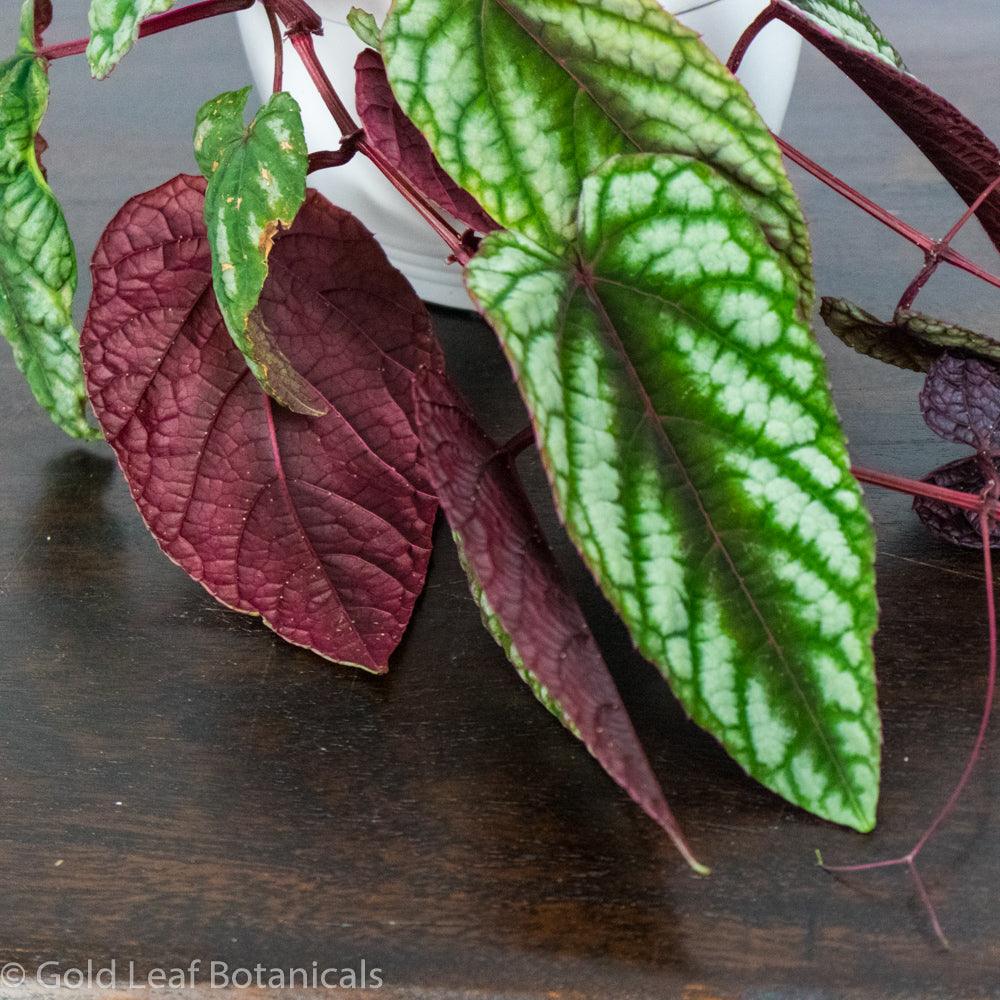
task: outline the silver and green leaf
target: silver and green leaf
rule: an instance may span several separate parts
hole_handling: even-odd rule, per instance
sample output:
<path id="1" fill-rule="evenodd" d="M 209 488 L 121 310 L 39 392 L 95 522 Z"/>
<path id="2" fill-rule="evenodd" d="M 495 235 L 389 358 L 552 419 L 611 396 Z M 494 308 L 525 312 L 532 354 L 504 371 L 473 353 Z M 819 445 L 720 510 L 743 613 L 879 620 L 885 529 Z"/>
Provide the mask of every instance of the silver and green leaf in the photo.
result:
<path id="1" fill-rule="evenodd" d="M 876 624 L 873 536 L 829 393 L 822 356 L 798 314 L 799 288 L 729 182 L 708 166 L 685 157 L 634 155 L 611 159 L 583 182 L 569 250 L 554 251 L 524 233 L 502 232 L 488 237 L 467 270 L 468 286 L 502 341 L 530 411 L 560 514 L 588 565 L 644 655 L 659 667 L 692 717 L 716 736 L 749 774 L 791 801 L 825 818 L 865 831 L 874 826 L 879 783 L 880 734 L 871 643 Z"/>
<path id="2" fill-rule="evenodd" d="M 695 35 L 650 0 L 396 0 L 381 31 L 382 51 L 396 99 L 427 138 L 443 169 L 502 226 L 517 231 L 556 254 L 568 254 L 576 235 L 577 204 L 584 178 L 612 155 L 640 151 L 687 154 L 706 161 L 733 184 L 741 200 L 798 281 L 802 315 L 810 314 L 813 288 L 809 236 L 797 199 L 785 173 L 778 148 L 745 91 Z"/>
<path id="3" fill-rule="evenodd" d="M 175 0 L 92 0 L 89 10 L 90 39 L 87 49 L 87 57 L 93 76 L 99 79 L 105 78 L 116 66 L 137 40 L 141 21 L 148 16 L 170 10 Z"/>
<path id="4" fill-rule="evenodd" d="M 304 200 L 308 157 L 299 107 L 294 98 L 286 92 L 275 93 L 248 125 L 244 125 L 244 111 L 251 87 L 225 93 L 207 102 L 198 113 L 194 137 L 195 156 L 208 182 L 205 201 L 205 218 L 212 252 L 213 288 L 227 328 L 261 386 L 274 399 L 296 412 L 318 416 L 329 409 L 321 394 L 293 366 L 274 343 L 256 308 L 268 273 L 268 261 L 275 235 L 293 222 Z"/>
<path id="5" fill-rule="evenodd" d="M 857 0 L 780 0 L 781 4 L 800 11 L 821 27 L 852 47 L 876 56 L 905 72 L 906 68 L 902 58 Z"/>
<path id="6" fill-rule="evenodd" d="M 0 65 L 0 331 L 12 346 L 14 358 L 36 398 L 57 425 L 73 437 L 88 439 L 99 435 L 86 421 L 86 400 L 77 334 L 72 321 L 72 304 L 77 282 L 77 268 L 74 248 L 63 213 L 43 173 L 38 158 L 39 128 L 47 107 L 49 87 L 45 61 L 35 55 L 36 26 L 33 0 L 27 0 L 22 9 L 22 29 L 17 54 Z"/>

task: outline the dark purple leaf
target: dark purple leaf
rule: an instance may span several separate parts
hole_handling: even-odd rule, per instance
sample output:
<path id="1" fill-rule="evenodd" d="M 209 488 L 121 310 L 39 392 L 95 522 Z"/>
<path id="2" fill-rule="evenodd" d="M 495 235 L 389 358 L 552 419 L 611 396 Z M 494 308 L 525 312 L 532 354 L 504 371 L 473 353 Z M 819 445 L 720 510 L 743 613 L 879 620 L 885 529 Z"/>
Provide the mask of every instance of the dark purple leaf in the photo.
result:
<path id="1" fill-rule="evenodd" d="M 947 440 L 968 445 L 980 452 L 988 453 L 1000 450 L 1000 369 L 986 361 L 953 355 L 946 353 L 931 366 L 920 395 L 920 404 L 925 421 L 934 432 Z"/>
<path id="2" fill-rule="evenodd" d="M 875 103 L 887 114 L 918 147 L 967 204 L 971 204 L 1000 174 L 1000 150 L 984 133 L 949 102 L 909 74 L 874 53 L 855 47 L 822 28 L 818 23 L 787 3 L 778 2 L 778 16 L 797 31 L 835 64 Z M 996 190 L 982 203 L 976 214 L 993 243 L 1000 249 L 1000 190 Z"/>
<path id="3" fill-rule="evenodd" d="M 916 496 L 912 508 L 927 528 L 946 541 L 967 548 L 982 549 L 979 512 L 965 510 L 940 501 Z M 935 485 L 976 495 L 984 489 L 986 480 L 981 459 L 977 456 L 970 456 L 946 465 L 930 473 L 923 481 Z M 1000 526 L 995 521 L 991 527 L 991 548 L 1000 548 Z M 994 461 L 999 456 L 991 456 Z"/>
<path id="4" fill-rule="evenodd" d="M 548 547 L 509 456 L 483 432 L 457 394 L 440 375 L 425 370 L 416 381 L 418 426 L 431 477 L 452 529 L 487 625 L 540 699 L 578 735 L 608 774 L 667 832 L 691 866 L 700 871 L 665 800 L 593 636 Z"/>
<path id="5" fill-rule="evenodd" d="M 405 115 L 393 96 L 382 58 L 378 52 L 365 48 L 358 56 L 356 62 L 356 107 L 368 140 L 427 197 L 453 216 L 478 232 L 489 233 L 499 227 L 466 191 L 459 187 L 437 162 L 426 139 Z"/>
<path id="6" fill-rule="evenodd" d="M 354 218 L 311 191 L 292 228 L 276 238 L 259 312 L 279 347 L 329 402 L 329 414 L 311 419 L 280 408 L 262 393 L 226 330 L 212 292 L 210 251 L 203 219 L 205 180 L 183 175 L 127 203 L 104 232 L 93 260 L 94 291 L 81 340 L 90 399 L 146 522 L 164 552 L 226 606 L 258 615 L 283 638 L 333 660 L 381 673 L 405 629 L 424 583 L 436 507 L 413 428 L 412 374 L 422 365 L 440 366 L 426 310 L 368 233 Z"/>

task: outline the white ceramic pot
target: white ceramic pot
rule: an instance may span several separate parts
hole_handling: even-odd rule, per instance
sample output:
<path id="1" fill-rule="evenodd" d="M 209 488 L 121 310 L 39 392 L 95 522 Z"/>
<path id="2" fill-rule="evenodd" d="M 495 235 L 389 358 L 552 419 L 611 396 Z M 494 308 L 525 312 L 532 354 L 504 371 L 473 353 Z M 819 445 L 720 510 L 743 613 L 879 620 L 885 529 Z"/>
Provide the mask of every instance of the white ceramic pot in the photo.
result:
<path id="1" fill-rule="evenodd" d="M 470 307 L 458 267 L 445 265 L 443 244 L 375 168 L 360 155 L 345 166 L 315 174 L 309 182 L 336 203 L 356 214 L 378 238 L 393 263 L 406 275 L 422 298 L 433 303 L 459 308 Z M 758 37 L 745 60 L 739 74 L 765 120 L 776 131 L 781 127 L 796 73 L 801 38 L 785 26 L 773 23 Z M 324 35 L 315 39 L 319 56 L 342 99 L 354 111 L 353 63 L 363 44 L 346 24 L 346 12 L 355 4 L 371 11 L 380 22 L 389 8 L 389 0 L 312 0 L 324 23 Z M 660 0 L 665 7 L 698 32 L 723 60 L 745 27 L 768 0 Z M 285 41 L 284 84 L 302 106 L 307 141 L 310 149 L 334 148 L 339 140 L 334 124 L 290 44 Z M 238 14 L 242 39 L 259 94 L 269 95 L 273 74 L 272 40 L 266 14 L 259 4 Z"/>

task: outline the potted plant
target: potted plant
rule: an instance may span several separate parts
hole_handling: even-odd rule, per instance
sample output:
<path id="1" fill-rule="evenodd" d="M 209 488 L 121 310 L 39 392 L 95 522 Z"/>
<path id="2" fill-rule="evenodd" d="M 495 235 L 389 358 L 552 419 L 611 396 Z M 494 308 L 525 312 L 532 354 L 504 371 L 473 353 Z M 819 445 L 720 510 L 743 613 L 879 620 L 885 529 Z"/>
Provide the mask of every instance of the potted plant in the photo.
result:
<path id="1" fill-rule="evenodd" d="M 266 97 L 246 120 L 251 87 L 209 98 L 194 121 L 195 174 L 182 174 L 129 199 L 109 224 L 92 258 L 93 293 L 80 335 L 72 324 L 76 253 L 41 162 L 50 60 L 87 53 L 95 75 L 106 76 L 140 36 L 251 8 L 255 0 L 92 0 L 90 38 L 46 45 L 52 3 L 24 0 L 20 34 L 0 72 L 0 327 L 40 405 L 74 438 L 103 437 L 113 449 L 141 514 L 164 553 L 228 608 L 259 617 L 283 638 L 340 664 L 384 674 L 424 585 L 438 509 L 444 512 L 485 624 L 538 699 L 665 832 L 694 872 L 706 874 L 669 808 L 594 638 L 543 537 L 514 463 L 525 448 L 537 447 L 560 518 L 603 594 L 690 715 L 760 784 L 818 817 L 866 833 L 875 826 L 880 783 L 880 724 L 872 643 L 877 623 L 873 534 L 859 482 L 910 493 L 923 523 L 946 540 L 982 551 L 990 648 L 982 722 L 956 788 L 907 854 L 831 870 L 905 869 L 944 940 L 916 862 L 965 789 L 982 747 L 998 674 L 991 548 L 1000 542 L 1000 342 L 913 310 L 922 289 L 945 264 L 1000 288 L 1000 277 L 961 255 L 951 240 L 974 216 L 1000 247 L 1000 150 L 954 106 L 918 81 L 856 0 L 771 0 L 741 32 L 724 66 L 693 32 L 651 0 L 396 0 L 382 22 L 355 8 L 347 17 L 362 46 L 350 74 L 334 38 L 328 66 L 318 47 L 328 26 L 306 0 L 260 0 L 273 46 Z M 928 427 L 971 453 L 917 481 L 852 465 L 812 330 L 814 287 L 809 231 L 782 160 L 785 156 L 926 254 L 887 320 L 841 299 L 824 298 L 820 312 L 832 331 L 863 354 L 927 374 L 919 402 Z M 830 59 L 902 128 L 968 205 L 941 239 L 917 231 L 775 135 L 734 74 L 773 23 L 792 29 Z M 366 158 L 432 232 L 504 349 L 531 422 L 505 443 L 492 440 L 451 385 L 427 308 L 359 219 L 309 184 Z M 286 73 L 308 78 L 331 122 L 312 146 Z M 355 112 L 332 78 L 340 73 L 355 88 Z M 779 118 L 792 67 L 770 112 Z"/>

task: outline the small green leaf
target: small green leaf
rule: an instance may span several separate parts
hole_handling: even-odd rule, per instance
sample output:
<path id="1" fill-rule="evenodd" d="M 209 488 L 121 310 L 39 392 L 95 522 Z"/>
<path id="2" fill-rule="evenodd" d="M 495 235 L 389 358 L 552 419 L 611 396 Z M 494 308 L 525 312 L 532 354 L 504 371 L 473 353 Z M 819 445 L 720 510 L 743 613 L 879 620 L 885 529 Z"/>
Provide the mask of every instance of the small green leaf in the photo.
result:
<path id="1" fill-rule="evenodd" d="M 34 55 L 35 25 L 33 0 L 27 0 L 22 10 L 22 31 L 17 55 L 0 65 L 0 331 L 12 345 L 14 358 L 40 405 L 47 410 L 55 423 L 72 436 L 87 439 L 100 436 L 85 420 L 86 399 L 76 331 L 72 322 L 72 303 L 77 281 L 75 252 L 63 214 L 40 168 L 36 151 L 39 127 L 48 105 L 49 85 L 45 62 Z"/>
<path id="2" fill-rule="evenodd" d="M 291 364 L 275 344 L 255 310 L 267 276 L 270 251 L 280 226 L 290 226 L 304 200 L 308 158 L 299 106 L 288 92 L 275 93 L 247 127 L 244 123 L 244 110 L 251 87 L 237 91 L 225 93 L 207 102 L 198 113 L 194 138 L 196 159 L 208 182 L 205 203 L 205 218 L 212 252 L 214 292 L 230 333 L 262 387 L 271 397 L 296 412 L 317 416 L 328 411 L 325 399 Z"/>
<path id="3" fill-rule="evenodd" d="M 393 90 L 404 111 L 425 135 L 443 169 L 502 226 L 516 230 L 555 253 L 565 253 L 575 238 L 576 208 L 583 178 L 612 155 L 640 151 L 684 154 L 703 159 L 734 183 L 743 202 L 798 278 L 803 316 L 811 313 L 812 285 L 809 234 L 776 144 L 743 88 L 694 34 L 652 0 L 484 0 L 396 0 L 382 28 L 382 49 Z"/>
<path id="4" fill-rule="evenodd" d="M 636 155 L 612 159 L 584 182 L 572 253 L 558 255 L 518 233 L 489 235 L 468 267 L 468 286 L 500 337 L 533 420 L 561 516 L 599 584 L 628 627 L 639 649 L 660 668 L 693 718 L 720 739 L 731 755 L 762 783 L 818 815 L 863 831 L 873 828 L 879 783 L 880 734 L 871 643 L 876 621 L 873 536 L 829 393 L 821 353 L 797 314 L 797 287 L 727 182 L 705 165 L 682 157 Z"/>
<path id="5" fill-rule="evenodd" d="M 380 30 L 374 16 L 369 12 L 357 7 L 352 7 L 348 13 L 346 19 L 348 24 L 363 43 L 377 52 L 380 48 Z"/>
<path id="6" fill-rule="evenodd" d="M 857 0 L 780 0 L 786 5 L 796 8 L 822 27 L 853 47 L 873 54 L 905 72 L 906 68 L 901 57 Z"/>
<path id="7" fill-rule="evenodd" d="M 89 12 L 91 35 L 87 50 L 87 56 L 93 77 L 100 79 L 105 78 L 132 47 L 138 37 L 140 23 L 146 16 L 167 11 L 173 6 L 174 0 L 92 0 Z"/>
<path id="8" fill-rule="evenodd" d="M 926 372 L 946 351 L 963 353 L 989 362 L 1000 363 L 1000 342 L 990 337 L 917 312 L 898 310 L 891 322 L 884 322 L 852 303 L 842 299 L 823 298 L 821 308 L 821 315 L 831 331 L 848 346 L 860 353 L 904 369 Z"/>

